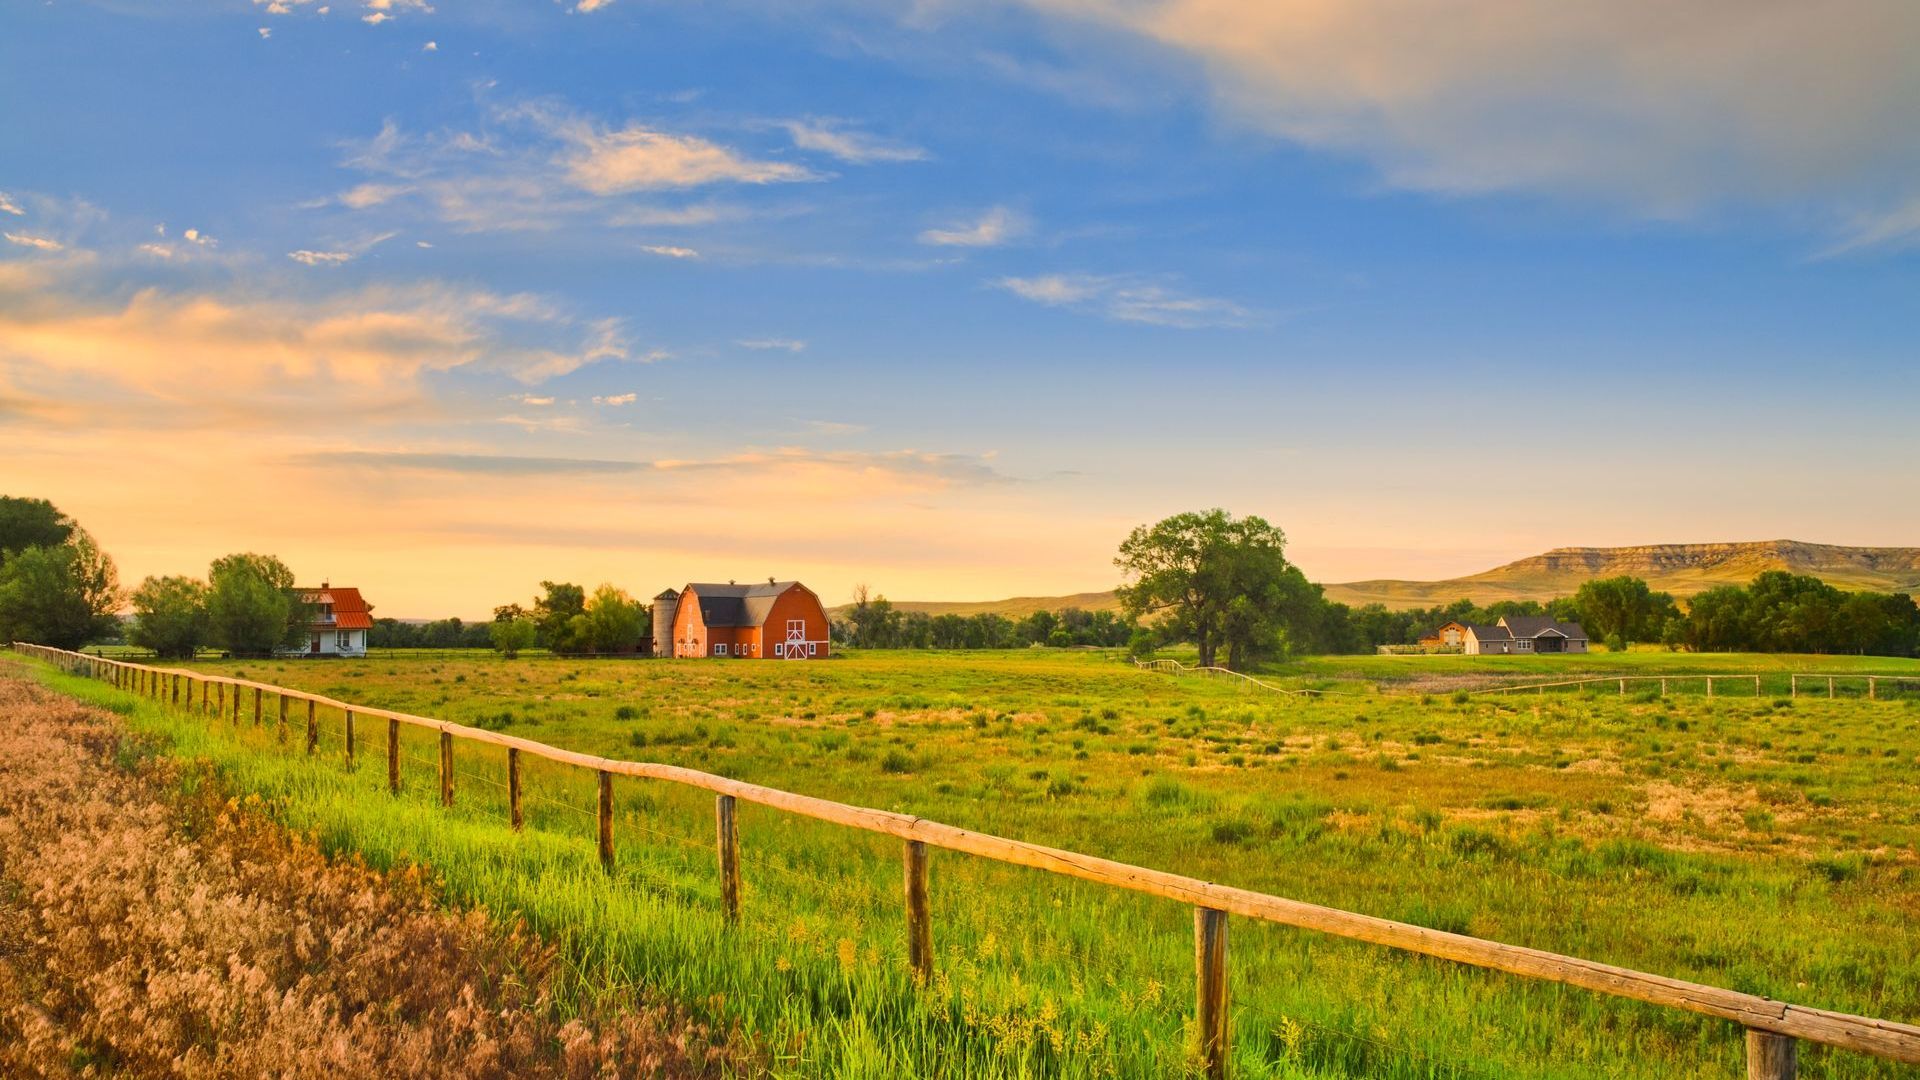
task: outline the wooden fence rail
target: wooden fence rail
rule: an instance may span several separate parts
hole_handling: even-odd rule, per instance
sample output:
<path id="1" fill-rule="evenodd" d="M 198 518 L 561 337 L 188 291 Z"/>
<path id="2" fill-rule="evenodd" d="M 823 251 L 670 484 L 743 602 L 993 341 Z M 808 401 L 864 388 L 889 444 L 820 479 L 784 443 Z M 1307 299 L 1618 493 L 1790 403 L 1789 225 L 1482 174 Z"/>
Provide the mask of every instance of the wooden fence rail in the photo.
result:
<path id="1" fill-rule="evenodd" d="M 1662 697 L 1666 696 L 1670 684 L 1704 683 L 1707 697 L 1715 696 L 1715 682 L 1730 683 L 1742 689 L 1751 682 L 1754 697 L 1762 696 L 1762 679 L 1785 677 L 1789 680 L 1789 696 L 1799 698 L 1801 680 L 1811 680 L 1816 686 L 1824 688 L 1824 697 L 1836 697 L 1836 685 L 1863 683 L 1869 700 L 1879 699 L 1881 682 L 1892 682 L 1896 689 L 1903 683 L 1920 684 L 1920 676 L 1866 673 L 1775 672 L 1766 673 L 1719 674 L 1715 673 L 1606 676 L 1544 682 L 1508 684 L 1471 691 L 1474 695 L 1500 694 L 1586 686 L 1618 686 L 1620 695 L 1625 695 L 1629 683 L 1657 683 Z"/>
<path id="2" fill-rule="evenodd" d="M 611 859 L 611 823 L 606 812 L 614 776 L 668 781 L 719 795 L 717 855 L 728 918 L 737 917 L 739 853 L 734 811 L 736 800 L 896 838 L 904 842 L 906 939 L 910 966 L 918 982 L 931 975 L 934 958 L 928 889 L 928 848 L 944 849 L 1177 901 L 1195 908 L 1197 1048 L 1210 1076 L 1225 1077 L 1228 1057 L 1227 917 L 1238 915 L 1732 1021 L 1745 1029 L 1749 1078 L 1789 1080 L 1796 1075 L 1797 1040 L 1811 1041 L 1911 1064 L 1920 1064 L 1920 1027 L 1826 1010 L 1279 897 L 1073 852 L 962 829 L 910 815 L 843 804 L 666 764 L 632 762 L 591 756 L 496 732 L 398 712 L 342 702 L 322 695 L 190 670 L 162 669 L 17 642 L 13 651 L 130 690 L 142 685 L 155 700 L 166 703 L 156 678 L 184 679 L 191 709 L 193 682 L 200 682 L 203 713 L 211 686 L 221 700 L 231 686 L 236 720 L 240 693 L 245 688 L 308 704 L 308 753 L 316 742 L 316 706 L 436 731 L 440 735 L 442 802 L 452 805 L 452 746 L 457 739 L 508 750 L 514 824 L 518 828 L 519 757 L 528 755 L 595 772 L 599 777 L 602 811 L 598 838 L 602 860 Z"/>

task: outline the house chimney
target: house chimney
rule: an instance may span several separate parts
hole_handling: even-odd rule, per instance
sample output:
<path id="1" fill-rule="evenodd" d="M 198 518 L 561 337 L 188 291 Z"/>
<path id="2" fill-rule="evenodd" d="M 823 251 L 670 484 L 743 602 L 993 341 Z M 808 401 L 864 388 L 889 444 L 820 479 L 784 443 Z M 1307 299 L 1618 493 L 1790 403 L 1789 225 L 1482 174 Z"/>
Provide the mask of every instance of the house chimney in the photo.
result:
<path id="1" fill-rule="evenodd" d="M 330 581 L 323 579 L 321 588 L 324 590 L 330 588 Z"/>
<path id="2" fill-rule="evenodd" d="M 729 579 L 728 585 L 732 586 L 738 583 L 733 579 Z"/>
<path id="3" fill-rule="evenodd" d="M 772 585 L 776 583 L 775 577 L 769 576 L 767 580 L 769 585 Z"/>

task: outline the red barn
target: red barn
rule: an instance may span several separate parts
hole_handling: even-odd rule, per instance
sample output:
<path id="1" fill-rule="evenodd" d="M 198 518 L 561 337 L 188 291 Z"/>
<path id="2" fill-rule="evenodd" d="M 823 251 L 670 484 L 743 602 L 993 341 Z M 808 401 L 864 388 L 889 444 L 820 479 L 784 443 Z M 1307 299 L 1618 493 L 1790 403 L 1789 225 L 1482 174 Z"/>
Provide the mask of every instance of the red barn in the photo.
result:
<path id="1" fill-rule="evenodd" d="M 770 578 L 762 585 L 691 583 L 678 593 L 668 589 L 654 599 L 654 656 L 783 659 L 815 659 L 829 656 L 829 620 L 818 596 L 799 582 L 780 582 Z"/>

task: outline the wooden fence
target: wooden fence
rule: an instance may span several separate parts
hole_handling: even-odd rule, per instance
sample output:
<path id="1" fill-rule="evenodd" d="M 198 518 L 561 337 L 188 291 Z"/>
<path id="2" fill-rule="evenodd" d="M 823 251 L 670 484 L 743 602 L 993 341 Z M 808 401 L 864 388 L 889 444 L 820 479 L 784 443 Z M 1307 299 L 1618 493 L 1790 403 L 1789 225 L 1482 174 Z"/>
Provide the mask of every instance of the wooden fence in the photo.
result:
<path id="1" fill-rule="evenodd" d="M 1762 681 L 1768 673 L 1754 674 L 1687 674 L 1612 676 L 1543 682 L 1510 684 L 1473 691 L 1475 695 L 1496 694 L 1577 687 L 1617 686 L 1621 695 L 1628 693 L 1628 684 L 1657 684 L 1660 696 L 1666 696 L 1671 684 L 1686 684 L 1704 683 L 1706 697 L 1715 697 L 1715 681 L 1743 688 L 1751 682 L 1754 697 L 1762 696 Z M 1773 673 L 1773 679 L 1785 674 L 1789 681 L 1789 695 L 1794 698 L 1801 696 L 1800 680 L 1809 680 L 1829 698 L 1836 697 L 1836 686 L 1863 683 L 1868 700 L 1879 700 L 1881 682 L 1890 682 L 1897 688 L 1904 684 L 1920 685 L 1920 677 L 1863 673 Z"/>
<path id="2" fill-rule="evenodd" d="M 599 782 L 598 842 L 601 861 L 611 867 L 613 851 L 613 785 L 615 776 L 668 781 L 716 794 L 716 847 L 725 917 L 738 919 L 740 854 L 734 816 L 739 801 L 896 838 L 903 842 L 905 934 L 911 971 L 922 984 L 932 973 L 934 953 L 928 899 L 928 848 L 940 848 L 1190 904 L 1195 908 L 1196 1029 L 1208 1076 L 1225 1077 L 1229 1051 L 1227 957 L 1229 915 L 1238 915 L 1728 1020 L 1744 1026 L 1749 1080 L 1791 1080 L 1797 1073 L 1797 1039 L 1920 1065 L 1920 1027 L 1826 1010 L 1278 897 L 1142 867 L 953 827 L 906 814 L 859 807 L 774 789 L 677 766 L 600 758 L 482 729 L 339 701 L 326 696 L 196 671 L 152 667 L 17 642 L 13 650 L 169 705 L 192 709 L 197 685 L 201 709 L 241 717 L 242 691 L 252 691 L 252 718 L 262 720 L 264 695 L 276 696 L 283 736 L 291 702 L 305 702 L 306 753 L 317 752 L 317 706 L 344 712 L 346 756 L 355 755 L 355 717 L 386 720 L 389 783 L 397 790 L 400 724 L 438 731 L 442 803 L 452 805 L 454 752 L 457 740 L 507 748 L 511 826 L 521 828 L 520 759 L 528 755 L 596 772 Z M 209 690 L 219 690 L 219 704 L 210 704 Z"/>
<path id="3" fill-rule="evenodd" d="M 1136 658 L 1134 662 L 1137 668 L 1177 675 L 1192 675 L 1217 679 L 1239 680 L 1242 685 L 1248 685 L 1277 693 L 1295 696 L 1325 695 L 1336 692 L 1307 688 L 1285 688 L 1221 666 L 1190 666 L 1173 659 L 1140 660 Z"/>

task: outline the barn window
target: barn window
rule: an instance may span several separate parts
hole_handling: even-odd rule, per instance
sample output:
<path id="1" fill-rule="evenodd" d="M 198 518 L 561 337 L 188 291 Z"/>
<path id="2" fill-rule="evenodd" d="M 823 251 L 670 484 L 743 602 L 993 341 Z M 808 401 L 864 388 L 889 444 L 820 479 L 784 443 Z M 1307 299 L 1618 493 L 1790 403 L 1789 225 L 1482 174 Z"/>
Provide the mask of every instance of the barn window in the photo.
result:
<path id="1" fill-rule="evenodd" d="M 713 655 L 718 656 L 726 656 L 728 653 L 728 648 L 726 644 L 722 643 L 716 643 L 713 647 Z"/>
<path id="2" fill-rule="evenodd" d="M 776 642 L 774 646 L 774 650 L 776 658 L 784 658 L 785 645 L 781 642 Z"/>
<path id="3" fill-rule="evenodd" d="M 811 656 L 817 655 L 817 642 L 808 642 L 808 655 Z"/>

